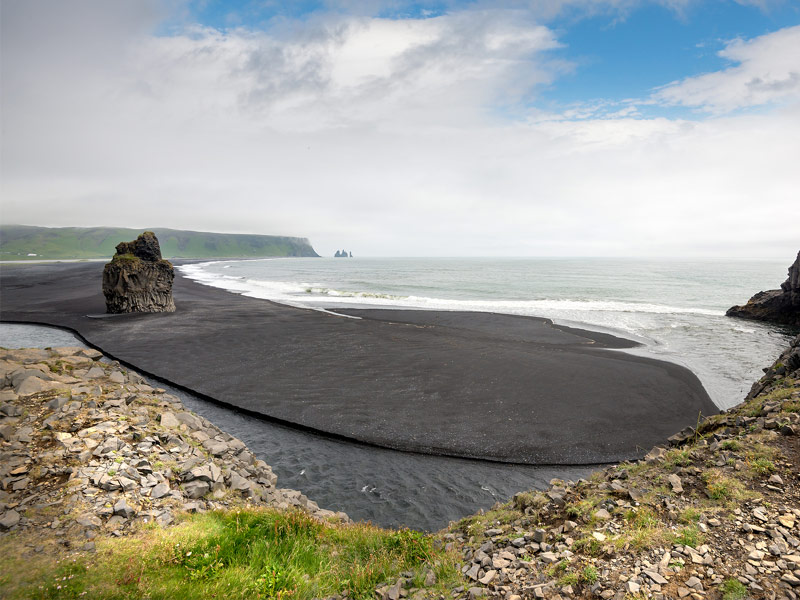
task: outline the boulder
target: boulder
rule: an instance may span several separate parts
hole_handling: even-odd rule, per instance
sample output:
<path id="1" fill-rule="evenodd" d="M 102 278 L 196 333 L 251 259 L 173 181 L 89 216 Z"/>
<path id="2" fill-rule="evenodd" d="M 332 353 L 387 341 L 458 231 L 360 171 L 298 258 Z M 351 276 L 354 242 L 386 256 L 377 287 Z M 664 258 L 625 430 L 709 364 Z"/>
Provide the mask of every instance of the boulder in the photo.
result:
<path id="1" fill-rule="evenodd" d="M 787 280 L 781 284 L 781 289 L 777 290 L 762 291 L 756 294 L 744 306 L 733 306 L 726 312 L 727 316 L 792 325 L 800 325 L 800 251 L 795 261 L 789 268 Z"/>
<path id="2" fill-rule="evenodd" d="M 105 265 L 103 273 L 103 292 L 106 299 L 107 312 L 112 314 L 139 312 L 175 312 L 175 306 L 172 293 L 174 274 L 172 265 L 161 257 L 160 247 L 156 236 L 151 232 L 146 231 L 132 242 L 123 242 L 117 245 L 115 254 L 111 261 Z"/>

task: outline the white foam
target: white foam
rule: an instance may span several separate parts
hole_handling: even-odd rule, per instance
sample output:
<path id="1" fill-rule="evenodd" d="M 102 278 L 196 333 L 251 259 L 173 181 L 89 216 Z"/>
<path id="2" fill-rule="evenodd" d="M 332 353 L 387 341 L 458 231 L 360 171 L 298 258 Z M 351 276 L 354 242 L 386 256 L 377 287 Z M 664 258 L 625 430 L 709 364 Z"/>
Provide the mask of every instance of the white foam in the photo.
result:
<path id="1" fill-rule="evenodd" d="M 184 275 L 201 283 L 258 298 L 309 308 L 317 308 L 321 305 L 330 306 L 371 306 L 441 310 L 456 310 L 482 312 L 497 312 L 524 315 L 556 315 L 570 320 L 591 313 L 674 315 L 689 314 L 712 316 L 723 316 L 725 312 L 692 307 L 680 307 L 658 304 L 595 300 L 558 299 L 512 300 L 451 299 L 421 296 L 403 296 L 363 291 L 338 289 L 312 282 L 284 281 L 272 281 L 215 274 L 203 269 L 208 263 L 179 267 Z"/>

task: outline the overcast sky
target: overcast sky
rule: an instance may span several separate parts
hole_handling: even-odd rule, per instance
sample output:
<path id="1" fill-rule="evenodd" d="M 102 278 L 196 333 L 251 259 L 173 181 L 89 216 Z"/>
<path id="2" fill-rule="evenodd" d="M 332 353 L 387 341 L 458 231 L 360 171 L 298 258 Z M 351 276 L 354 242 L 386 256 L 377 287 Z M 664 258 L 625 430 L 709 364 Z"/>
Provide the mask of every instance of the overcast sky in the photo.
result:
<path id="1" fill-rule="evenodd" d="M 800 246 L 800 3 L 794 0 L 510 0 L 506 1 L 304 0 L 187 1 L 183 0 L 0 0 L 2 222 L 46 226 L 130 226 L 307 236 L 322 255 L 344 247 L 359 256 L 753 256 L 792 259 Z"/>

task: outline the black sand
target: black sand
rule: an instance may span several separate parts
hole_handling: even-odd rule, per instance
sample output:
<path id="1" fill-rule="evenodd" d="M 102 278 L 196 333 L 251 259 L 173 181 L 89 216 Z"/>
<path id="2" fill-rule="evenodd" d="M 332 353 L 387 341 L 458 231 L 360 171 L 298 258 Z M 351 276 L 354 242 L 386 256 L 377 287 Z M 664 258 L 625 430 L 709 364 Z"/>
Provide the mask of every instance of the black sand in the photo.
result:
<path id="1" fill-rule="evenodd" d="M 610 350 L 633 345 L 612 336 L 552 325 L 548 320 L 481 313 L 367 310 L 342 312 L 365 317 L 358 320 L 246 298 L 176 277 L 174 291 L 177 313 L 90 318 L 104 313 L 100 262 L 1 266 L 0 276 L 0 319 L 11 322 L 35 322 L 70 328 L 107 353 L 146 372 L 219 401 L 279 420 L 343 437 L 397 449 L 534 464 L 587 464 L 617 461 L 638 456 L 703 415 L 718 412 L 696 377 L 682 366 Z"/>

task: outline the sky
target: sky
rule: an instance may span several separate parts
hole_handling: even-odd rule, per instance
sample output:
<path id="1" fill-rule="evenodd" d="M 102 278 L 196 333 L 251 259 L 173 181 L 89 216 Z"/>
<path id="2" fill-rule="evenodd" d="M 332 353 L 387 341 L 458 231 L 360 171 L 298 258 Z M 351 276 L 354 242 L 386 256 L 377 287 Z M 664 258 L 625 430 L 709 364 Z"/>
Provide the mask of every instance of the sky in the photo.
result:
<path id="1" fill-rule="evenodd" d="M 237 0 L 0 0 L 0 222 L 8 225 L 153 227 L 308 237 L 321 255 L 345 248 L 357 256 L 667 256 L 786 258 L 788 265 L 800 247 L 800 0 Z"/>

